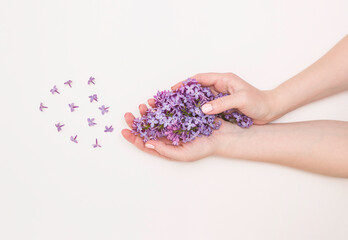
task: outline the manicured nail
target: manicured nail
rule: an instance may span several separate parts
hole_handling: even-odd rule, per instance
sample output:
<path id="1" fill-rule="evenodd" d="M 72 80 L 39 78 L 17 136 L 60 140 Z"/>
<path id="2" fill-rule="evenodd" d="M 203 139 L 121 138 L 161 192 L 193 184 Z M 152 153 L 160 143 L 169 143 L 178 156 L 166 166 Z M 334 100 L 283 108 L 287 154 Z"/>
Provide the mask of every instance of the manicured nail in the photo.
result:
<path id="1" fill-rule="evenodd" d="M 153 145 L 148 143 L 146 144 L 145 145 L 146 148 L 154 149 L 156 147 Z"/>
<path id="2" fill-rule="evenodd" d="M 203 109 L 201 110 L 205 113 L 207 113 L 213 110 L 212 105 L 210 104 L 204 104 L 201 109 Z"/>

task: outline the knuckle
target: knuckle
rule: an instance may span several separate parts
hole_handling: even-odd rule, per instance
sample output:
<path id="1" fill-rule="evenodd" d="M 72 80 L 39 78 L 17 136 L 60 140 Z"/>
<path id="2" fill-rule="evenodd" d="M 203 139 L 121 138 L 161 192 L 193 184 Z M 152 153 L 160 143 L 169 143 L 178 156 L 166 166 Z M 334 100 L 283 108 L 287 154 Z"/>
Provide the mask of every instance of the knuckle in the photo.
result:
<path id="1" fill-rule="evenodd" d="M 244 104 L 248 99 L 248 92 L 246 91 L 242 91 L 238 92 L 238 96 L 237 96 L 238 98 L 238 102 L 241 102 L 239 103 Z"/>
<path id="2" fill-rule="evenodd" d="M 205 74 L 203 73 L 198 73 L 194 75 L 193 74 L 192 78 L 200 78 Z"/>
<path id="3" fill-rule="evenodd" d="M 240 95 L 238 96 L 244 100 L 248 97 L 248 92 L 244 90 L 240 91 L 238 95 Z"/>
<path id="4" fill-rule="evenodd" d="M 237 76 L 233 73 L 231 72 L 227 72 L 223 74 L 225 75 L 223 76 L 227 79 L 230 79 L 235 77 Z"/>
<path id="5" fill-rule="evenodd" d="M 215 100 L 215 107 L 218 107 L 219 108 L 223 106 L 224 99 L 223 98 L 225 97 L 222 97 Z"/>

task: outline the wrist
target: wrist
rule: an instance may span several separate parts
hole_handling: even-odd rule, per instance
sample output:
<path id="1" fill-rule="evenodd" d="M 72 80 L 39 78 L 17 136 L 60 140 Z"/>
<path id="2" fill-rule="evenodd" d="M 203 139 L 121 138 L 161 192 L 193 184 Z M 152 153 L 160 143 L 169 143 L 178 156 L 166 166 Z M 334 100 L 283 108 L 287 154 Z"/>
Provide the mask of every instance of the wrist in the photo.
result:
<path id="1" fill-rule="evenodd" d="M 214 151 L 212 155 L 233 157 L 233 152 L 237 150 L 238 146 L 238 140 L 241 136 L 246 134 L 250 129 L 243 129 L 236 125 L 226 121 L 222 120 L 223 122 L 219 130 L 216 131 L 215 136 L 215 146 Z"/>
<path id="2" fill-rule="evenodd" d="M 287 113 L 286 107 L 283 102 L 283 98 L 278 88 L 274 88 L 274 89 L 266 91 L 265 92 L 267 96 L 269 109 L 267 119 L 268 122 L 270 122 L 279 118 L 285 114 Z"/>

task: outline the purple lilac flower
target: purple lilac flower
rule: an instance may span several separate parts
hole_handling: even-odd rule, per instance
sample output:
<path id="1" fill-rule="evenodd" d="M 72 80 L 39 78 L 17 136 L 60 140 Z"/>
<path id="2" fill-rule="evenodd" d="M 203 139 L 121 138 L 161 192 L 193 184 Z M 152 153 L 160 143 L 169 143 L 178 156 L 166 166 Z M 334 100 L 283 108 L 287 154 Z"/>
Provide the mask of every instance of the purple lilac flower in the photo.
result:
<path id="1" fill-rule="evenodd" d="M 110 127 L 105 126 L 105 128 L 104 132 L 113 132 L 114 128 L 113 130 L 112 124 Z"/>
<path id="2" fill-rule="evenodd" d="M 46 106 L 45 107 L 41 101 L 39 109 L 40 111 L 44 111 L 42 110 L 49 107 Z"/>
<path id="3" fill-rule="evenodd" d="M 60 94 L 57 87 L 56 86 L 55 84 L 52 89 L 49 91 L 53 94 L 57 93 Z"/>
<path id="4" fill-rule="evenodd" d="M 103 116 L 104 114 L 109 112 L 108 108 L 109 110 L 109 107 L 105 107 L 105 105 L 101 105 L 103 106 L 99 107 L 99 111 L 100 109 Z"/>
<path id="5" fill-rule="evenodd" d="M 79 106 L 75 106 L 74 103 L 70 103 L 72 104 L 68 104 L 72 113 L 73 112 L 75 111 L 75 108 L 79 108 Z"/>
<path id="6" fill-rule="evenodd" d="M 89 96 L 91 104 L 93 101 L 99 102 L 98 101 L 98 99 L 97 94 L 92 94 L 94 95 Z"/>
<path id="7" fill-rule="evenodd" d="M 72 86 L 71 85 L 72 81 L 70 80 L 69 80 L 63 84 L 68 85 L 69 85 L 70 89 Z"/>
<path id="8" fill-rule="evenodd" d="M 188 78 L 178 90 L 174 91 L 158 91 L 154 97 L 155 101 L 155 107 L 147 110 L 146 114 L 134 120 L 132 129 L 132 133 L 143 138 L 144 142 L 153 139 L 157 139 L 161 137 L 165 137 L 171 141 L 173 145 L 178 145 L 181 141 L 182 143 L 193 141 L 196 137 L 212 135 L 213 130 L 218 130 L 222 123 L 219 118 L 233 123 L 237 123 L 240 127 L 246 128 L 250 127 L 253 123 L 252 119 L 234 109 L 228 110 L 222 113 L 213 115 L 206 115 L 201 110 L 202 105 L 217 98 L 227 95 L 221 93 L 215 96 L 208 87 L 203 87 L 194 79 Z"/>
<path id="9" fill-rule="evenodd" d="M 72 142 L 77 143 L 78 143 L 77 139 L 77 135 L 74 136 L 76 137 L 71 136 L 70 139 Z"/>
<path id="10" fill-rule="evenodd" d="M 58 123 L 54 125 L 57 127 L 57 131 L 60 132 L 61 131 L 63 126 L 66 126 L 64 124 L 60 125 L 62 124 Z"/>
<path id="11" fill-rule="evenodd" d="M 88 81 L 88 85 L 92 84 L 90 83 L 95 84 L 94 82 L 95 78 L 91 76 Z"/>
<path id="12" fill-rule="evenodd" d="M 95 148 L 100 147 L 102 146 L 98 144 L 98 139 L 96 139 L 96 143 L 91 145 Z"/>
<path id="13" fill-rule="evenodd" d="M 87 118 L 87 121 L 89 126 L 93 126 L 97 124 L 93 121 L 96 119 L 92 118 Z"/>

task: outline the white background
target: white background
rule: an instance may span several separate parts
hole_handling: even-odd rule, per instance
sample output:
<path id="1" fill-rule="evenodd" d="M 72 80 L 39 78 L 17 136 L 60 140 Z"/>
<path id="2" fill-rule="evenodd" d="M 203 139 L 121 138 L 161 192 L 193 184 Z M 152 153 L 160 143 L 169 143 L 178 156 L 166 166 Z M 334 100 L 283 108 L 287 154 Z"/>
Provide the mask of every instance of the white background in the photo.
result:
<path id="1" fill-rule="evenodd" d="M 123 120 L 124 112 L 131 111 L 136 113 L 138 105 L 144 102 L 159 90 L 167 89 L 175 83 L 199 72 L 234 72 L 258 88 L 265 89 L 273 88 L 306 67 L 321 56 L 348 33 L 348 2 L 344 0 L 279 1 L 179 0 L 67 1 L 36 0 L 26 1 L 0 0 L 0 76 L 1 80 L 0 201 L 0 239 L 152 239 L 265 239 L 269 240 L 284 239 L 348 239 L 348 180 L 326 177 L 276 165 L 212 157 L 192 163 L 171 162 L 142 153 L 121 137 L 120 130 L 126 126 Z M 284 122 L 320 119 L 348 120 L 348 92 L 300 108 L 277 121 Z M 107 115 L 101 116 L 95 105 L 88 102 L 88 95 L 98 93 L 101 102 L 111 107 Z M 85 117 L 96 116 L 98 124 L 95 128 L 88 128 Z M 77 112 L 70 113 L 66 105 L 73 101 L 81 107 Z M 105 124 L 113 124 L 115 131 L 109 135 L 102 131 Z M 55 83 L 61 91 L 61 95 L 50 95 L 49 90 Z M 95 137 L 100 138 L 102 149 L 93 149 L 91 145 Z M 59 134 L 53 124 L 59 121 L 67 124 Z M 37 109 L 42 100 L 49 108 L 43 114 Z M 90 76 L 95 76 L 97 85 L 93 86 L 85 84 Z M 79 144 L 70 143 L 69 136 L 79 134 Z M 69 79 L 74 81 L 72 90 L 62 84 Z"/>

